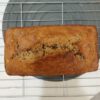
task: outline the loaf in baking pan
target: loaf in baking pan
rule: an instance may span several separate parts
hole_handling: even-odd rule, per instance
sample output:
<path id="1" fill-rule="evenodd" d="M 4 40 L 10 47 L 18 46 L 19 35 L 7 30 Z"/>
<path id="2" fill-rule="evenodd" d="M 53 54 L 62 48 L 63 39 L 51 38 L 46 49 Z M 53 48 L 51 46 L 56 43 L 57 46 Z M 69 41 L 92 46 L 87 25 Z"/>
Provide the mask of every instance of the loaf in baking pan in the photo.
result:
<path id="1" fill-rule="evenodd" d="M 8 29 L 5 33 L 5 66 L 6 72 L 10 75 L 23 75 L 21 76 L 30 75 L 38 76 L 40 75 L 45 76 L 64 75 L 77 75 L 88 72 L 97 70 L 98 68 L 98 59 L 97 34 L 96 27 L 91 25 L 61 25 L 63 26 L 58 25 L 55 25 L 51 26 L 39 26 L 25 27 L 19 28 L 21 27 Z"/>

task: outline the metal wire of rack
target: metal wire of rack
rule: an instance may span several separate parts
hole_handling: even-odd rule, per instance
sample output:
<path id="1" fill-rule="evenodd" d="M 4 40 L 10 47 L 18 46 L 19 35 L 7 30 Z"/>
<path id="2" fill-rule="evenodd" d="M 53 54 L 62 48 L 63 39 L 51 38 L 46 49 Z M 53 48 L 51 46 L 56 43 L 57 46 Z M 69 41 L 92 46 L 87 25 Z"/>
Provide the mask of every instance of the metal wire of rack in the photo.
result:
<path id="1" fill-rule="evenodd" d="M 0 22 L 1 23 L 3 23 L 3 27 L 0 31 L 0 60 L 1 58 L 0 65 L 1 66 L 0 73 L 0 98 L 5 98 L 5 97 L 9 98 L 16 97 L 14 98 L 21 97 L 48 97 L 56 98 L 60 97 L 63 99 L 80 100 L 90 100 L 96 93 L 100 92 L 100 67 L 98 71 L 89 73 L 73 78 L 74 77 L 69 77 L 64 75 L 60 77 L 49 78 L 45 78 L 45 80 L 30 76 L 30 77 L 10 76 L 6 75 L 5 71 L 4 70 L 4 63 L 3 59 L 4 53 L 3 54 L 4 45 L 3 41 L 2 30 L 4 31 L 8 28 L 12 27 L 16 27 L 20 26 L 21 27 L 25 26 L 38 25 L 50 25 L 61 24 L 59 25 L 68 24 L 92 24 L 97 26 L 98 32 L 99 34 L 100 32 L 100 13 L 99 15 L 100 9 L 100 1 L 72 1 L 62 2 L 58 1 L 60 2 L 10 2 L 9 1 L 8 6 L 7 3 L 0 2 L 0 6 L 2 5 L 7 5 L 7 8 L 5 11 L 2 12 L 1 10 L 0 15 L 4 14 L 4 18 Z"/>

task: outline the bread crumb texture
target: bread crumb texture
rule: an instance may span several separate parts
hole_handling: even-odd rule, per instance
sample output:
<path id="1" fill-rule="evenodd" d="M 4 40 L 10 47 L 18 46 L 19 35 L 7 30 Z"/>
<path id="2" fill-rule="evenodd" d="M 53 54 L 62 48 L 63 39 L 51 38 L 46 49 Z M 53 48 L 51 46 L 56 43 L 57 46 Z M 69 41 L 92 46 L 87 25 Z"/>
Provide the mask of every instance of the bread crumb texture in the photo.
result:
<path id="1" fill-rule="evenodd" d="M 80 41 L 81 37 L 78 33 L 77 35 L 69 37 L 60 36 L 54 37 L 47 39 L 42 40 L 41 43 L 37 43 L 36 45 L 31 48 L 30 48 L 23 50 L 19 51 L 20 45 L 20 43 L 19 45 L 17 40 L 16 45 L 17 52 L 12 56 L 12 59 L 16 58 L 20 60 L 32 60 L 34 61 L 39 59 L 43 57 L 47 57 L 49 55 L 55 55 L 63 53 L 68 53 L 70 52 L 74 54 L 74 56 L 80 59 L 83 59 L 84 57 L 80 51 L 78 47 L 77 43 Z"/>

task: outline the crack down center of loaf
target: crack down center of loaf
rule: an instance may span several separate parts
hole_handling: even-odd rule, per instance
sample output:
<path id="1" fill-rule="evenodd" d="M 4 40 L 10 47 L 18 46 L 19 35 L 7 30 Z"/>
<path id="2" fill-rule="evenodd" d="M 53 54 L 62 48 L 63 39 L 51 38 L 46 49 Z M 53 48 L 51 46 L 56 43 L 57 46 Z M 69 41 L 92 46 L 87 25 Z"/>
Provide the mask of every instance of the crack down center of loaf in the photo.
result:
<path id="1" fill-rule="evenodd" d="M 82 59 L 84 58 L 77 45 L 77 44 L 80 40 L 80 38 L 77 34 L 77 36 L 70 37 L 70 38 L 63 37 L 57 38 L 60 36 L 56 37 L 55 37 L 47 39 L 41 41 L 41 43 L 38 43 L 33 46 L 30 48 L 23 50 L 19 51 L 20 46 L 17 41 L 16 45 L 17 44 L 16 46 L 17 50 L 17 51 L 12 57 L 13 60 L 15 58 L 20 60 L 23 61 L 27 61 L 25 60 L 29 61 L 33 61 L 33 62 L 43 57 L 52 56 L 54 56 L 60 54 L 69 53 L 69 52 L 73 53 L 74 56 L 80 58 L 78 59 Z M 64 42 L 61 41 L 64 40 Z"/>

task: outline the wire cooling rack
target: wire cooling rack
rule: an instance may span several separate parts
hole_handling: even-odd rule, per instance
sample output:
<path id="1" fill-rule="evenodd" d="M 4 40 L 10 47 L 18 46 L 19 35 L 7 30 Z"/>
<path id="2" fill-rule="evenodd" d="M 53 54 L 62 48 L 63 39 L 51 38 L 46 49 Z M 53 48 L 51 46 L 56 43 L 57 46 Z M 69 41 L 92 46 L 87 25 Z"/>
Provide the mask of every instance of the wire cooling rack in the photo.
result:
<path id="1" fill-rule="evenodd" d="M 25 0 L 21 1 L 15 0 L 7 2 L 9 0 L 5 0 L 5 2 L 1 0 L 0 3 L 0 20 L 1 18 L 0 25 L 0 75 L 0 99 L 5 100 L 9 99 L 10 100 L 15 99 L 13 100 L 18 100 L 16 99 L 22 100 L 22 98 L 30 100 L 32 99 L 39 100 L 49 100 L 50 98 L 60 100 L 66 100 L 64 99 L 73 100 L 90 100 L 93 96 L 99 92 L 100 92 L 100 67 L 98 71 L 94 72 L 87 73 L 80 76 L 74 77 L 63 76 L 51 78 L 45 77 L 46 78 L 28 76 L 24 77 L 16 76 L 9 76 L 5 73 L 4 66 L 4 45 L 2 31 L 2 29 L 4 34 L 5 30 L 11 27 L 16 27 L 20 26 L 21 27 L 25 26 L 40 25 L 52 25 L 75 24 L 96 25 L 97 27 L 98 33 L 100 33 L 100 0 L 96 1 L 86 0 L 85 1 L 81 0 L 71 1 L 66 0 L 52 1 L 54 2 L 44 0 L 44 2 L 36 2 L 33 0 L 27 0 L 25 3 Z M 5 7 L 7 7 L 6 9 L 5 11 Z M 98 43 L 99 49 L 100 47 Z"/>

